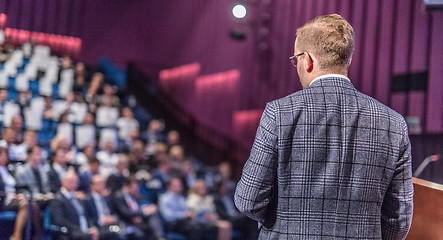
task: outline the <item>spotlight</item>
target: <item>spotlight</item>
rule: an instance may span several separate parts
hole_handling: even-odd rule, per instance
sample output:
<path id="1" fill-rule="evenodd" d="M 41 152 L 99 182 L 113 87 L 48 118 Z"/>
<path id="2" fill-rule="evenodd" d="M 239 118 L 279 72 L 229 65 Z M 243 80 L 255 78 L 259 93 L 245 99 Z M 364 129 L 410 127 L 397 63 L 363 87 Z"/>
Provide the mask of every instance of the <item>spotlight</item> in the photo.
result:
<path id="1" fill-rule="evenodd" d="M 246 8 L 245 6 L 241 4 L 238 4 L 233 7 L 232 12 L 234 16 L 234 17 L 239 18 L 240 18 L 240 19 L 245 17 L 247 12 Z"/>

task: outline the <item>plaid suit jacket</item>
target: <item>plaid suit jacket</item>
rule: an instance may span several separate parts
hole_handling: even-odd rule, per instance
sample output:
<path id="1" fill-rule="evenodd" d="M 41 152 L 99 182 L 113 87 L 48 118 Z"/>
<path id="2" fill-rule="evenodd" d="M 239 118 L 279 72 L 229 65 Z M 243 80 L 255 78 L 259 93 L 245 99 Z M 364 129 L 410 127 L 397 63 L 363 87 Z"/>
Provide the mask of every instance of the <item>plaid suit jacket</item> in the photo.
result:
<path id="1" fill-rule="evenodd" d="M 240 211 L 262 224 L 259 239 L 402 239 L 406 237 L 411 223 L 413 207 L 413 194 L 410 146 L 406 124 L 402 116 L 374 99 L 357 91 L 349 80 L 335 75 L 329 75 L 314 82 L 306 89 L 267 104 L 261 119 L 250 155 L 244 167 L 241 179 L 236 187 L 235 202 Z"/>

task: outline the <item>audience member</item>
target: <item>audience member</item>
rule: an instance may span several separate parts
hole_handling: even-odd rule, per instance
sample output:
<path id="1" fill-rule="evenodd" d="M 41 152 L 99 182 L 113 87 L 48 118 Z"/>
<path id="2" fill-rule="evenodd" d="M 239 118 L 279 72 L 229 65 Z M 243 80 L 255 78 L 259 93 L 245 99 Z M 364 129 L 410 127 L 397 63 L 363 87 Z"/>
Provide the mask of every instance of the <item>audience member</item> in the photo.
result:
<path id="1" fill-rule="evenodd" d="M 130 177 L 127 178 L 121 191 L 117 192 L 113 195 L 113 205 L 117 212 L 120 219 L 126 223 L 124 224 L 135 226 L 144 232 L 145 236 L 150 239 L 158 239 L 163 238 L 164 234 L 161 220 L 157 212 L 157 206 L 144 199 L 139 193 L 139 184 L 137 179 Z"/>
<path id="2" fill-rule="evenodd" d="M 78 186 L 78 179 L 77 174 L 73 171 L 68 171 L 62 179 L 62 185 L 55 198 L 51 201 L 50 206 L 51 224 L 61 227 L 64 227 L 68 230 L 64 233 L 55 233 L 54 238 L 57 239 L 89 239 L 93 240 L 104 239 L 108 240 L 111 239 L 119 239 L 117 235 L 107 229 L 102 228 L 98 229 L 89 216 L 82 201 L 76 196 L 75 192 Z"/>
<path id="3" fill-rule="evenodd" d="M 249 240 L 256 240 L 259 234 L 258 223 L 242 214 L 238 211 L 234 204 L 234 200 L 230 194 L 229 189 L 225 182 L 221 181 L 222 182 L 217 183 L 217 193 L 214 200 L 214 203 L 218 216 L 222 219 L 230 222 L 232 226 L 234 231 L 240 231 L 242 239 Z"/>
<path id="4" fill-rule="evenodd" d="M 7 166 L 9 161 L 8 157 L 7 148 L 1 147 L 0 145 L 0 211 L 17 211 L 15 226 L 13 235 L 9 238 L 12 240 L 22 240 L 22 233 L 25 226 L 28 213 L 28 203 L 25 195 L 21 194 L 16 194 L 16 181 L 14 177 L 9 173 Z"/>
<path id="5" fill-rule="evenodd" d="M 223 182 L 226 186 L 228 190 L 229 195 L 232 197 L 233 197 L 235 192 L 236 184 L 232 179 L 232 172 L 231 165 L 230 163 L 225 161 L 226 162 L 221 162 L 218 167 L 218 172 L 216 176 L 215 175 L 215 180 L 218 184 L 218 182 Z"/>
<path id="6" fill-rule="evenodd" d="M 112 104 L 111 99 L 107 98 L 105 98 L 103 103 L 97 108 L 96 113 L 96 123 L 98 127 L 115 127 L 117 123 L 119 115 L 119 113 L 118 108 L 112 106 Z"/>
<path id="7" fill-rule="evenodd" d="M 95 226 L 98 226 L 103 232 L 106 228 L 109 229 L 109 226 L 119 225 L 119 220 L 115 212 L 111 206 L 110 200 L 108 198 L 109 193 L 105 186 L 105 179 L 97 174 L 92 177 L 90 184 L 90 192 L 85 199 L 85 206 L 89 216 Z"/>
<path id="8" fill-rule="evenodd" d="M 77 147 L 81 149 L 85 147 L 87 145 L 95 145 L 96 143 L 96 137 L 97 133 L 95 124 L 94 123 L 94 117 L 92 113 L 87 113 L 84 119 L 83 124 L 76 127 L 75 132 L 75 142 Z"/>
<path id="9" fill-rule="evenodd" d="M 187 159 L 183 162 L 181 172 L 182 180 L 184 188 L 184 192 L 186 193 L 193 187 L 199 176 L 197 174 L 194 169 L 194 167 L 191 160 L 189 159 Z"/>
<path id="10" fill-rule="evenodd" d="M 57 135 L 63 136 L 66 140 L 68 145 L 71 146 L 73 142 L 73 136 L 74 130 L 73 125 L 69 122 L 68 117 L 68 112 L 65 112 L 60 115 L 59 122 L 57 129 L 56 135 L 59 136 Z"/>
<path id="11" fill-rule="evenodd" d="M 100 169 L 100 173 L 104 176 L 107 177 L 111 174 L 115 172 L 115 167 L 118 161 L 118 155 L 114 150 L 114 145 L 112 141 L 106 141 L 105 144 L 101 144 L 101 149 L 98 153 L 97 151 L 96 157 L 100 160 L 101 165 Z"/>
<path id="12" fill-rule="evenodd" d="M 139 129 L 139 125 L 138 121 L 134 118 L 132 111 L 129 107 L 124 107 L 121 112 L 121 117 L 119 118 L 117 122 L 117 126 L 119 130 L 119 137 L 121 140 L 125 140 L 129 137 L 130 133 L 134 130 L 138 130 Z"/>
<path id="13" fill-rule="evenodd" d="M 47 169 L 42 167 L 40 164 L 42 163 L 42 152 L 40 146 L 34 146 L 30 148 L 29 147 L 28 152 L 27 163 L 23 165 L 18 167 L 15 174 L 16 180 L 18 185 L 25 186 L 29 187 L 30 192 L 34 201 L 32 203 L 32 213 L 31 218 L 33 233 L 33 239 L 41 239 L 42 229 L 42 218 L 41 211 L 53 197 L 53 193 L 50 193 L 49 184 L 47 173 Z"/>
<path id="14" fill-rule="evenodd" d="M 23 139 L 24 139 L 22 143 L 16 146 L 13 150 L 14 151 L 15 151 L 14 155 L 16 156 L 18 160 L 22 160 L 22 161 L 26 160 L 26 159 L 28 155 L 28 149 L 33 147 L 37 145 L 37 132 L 34 130 L 26 130 Z M 42 154 L 43 159 L 46 159 L 47 155 L 47 153 L 46 152 L 42 152 L 43 156 Z"/>
<path id="15" fill-rule="evenodd" d="M 103 94 L 98 97 L 98 104 L 101 105 L 105 105 L 109 102 L 111 107 L 116 107 L 116 108 L 120 107 L 120 100 L 115 94 L 114 88 L 109 84 L 104 84 L 103 89 Z"/>
<path id="16" fill-rule="evenodd" d="M 41 167 L 42 159 L 42 149 L 36 145 L 29 148 L 27 154 L 27 162 L 23 165 L 18 167 L 15 174 L 18 185 L 27 185 L 31 190 L 35 198 L 40 199 L 47 199 L 51 197 L 46 195 L 50 192 L 48 176 L 46 168 Z"/>
<path id="17" fill-rule="evenodd" d="M 152 174 L 152 179 L 148 182 L 148 186 L 151 191 L 151 195 L 152 199 L 151 200 L 156 203 L 158 201 L 160 194 L 164 193 L 167 189 L 167 184 L 170 180 L 171 174 L 170 176 L 170 172 L 172 164 L 171 160 L 167 157 L 164 157 L 159 164 L 158 168 L 154 169 L 151 174 Z"/>
<path id="18" fill-rule="evenodd" d="M 79 165 L 80 165 L 80 170 L 88 170 L 88 163 L 91 159 L 96 158 L 95 147 L 95 145 L 93 144 L 89 144 L 84 146 L 82 151 L 78 152 L 75 156 L 75 158 L 74 162 Z"/>
<path id="19" fill-rule="evenodd" d="M 80 170 L 79 176 L 79 185 L 78 190 L 84 192 L 84 193 L 88 193 L 90 192 L 90 188 L 89 187 L 92 179 L 94 175 L 98 175 L 100 174 L 99 170 L 101 165 L 99 160 L 95 157 L 93 157 L 88 159 L 88 167 L 85 169 Z"/>
<path id="20" fill-rule="evenodd" d="M 51 166 L 48 172 L 48 176 L 50 191 L 53 193 L 55 193 L 60 189 L 61 185 L 61 181 L 68 170 L 69 165 L 68 167 L 69 160 L 66 155 L 67 155 L 67 153 L 65 149 L 61 147 L 60 147 L 55 150 L 55 151 L 53 155 L 52 162 Z"/>
<path id="21" fill-rule="evenodd" d="M 111 192 L 112 195 L 116 192 L 121 190 L 127 177 L 129 176 L 129 169 L 128 171 L 129 162 L 127 156 L 123 154 L 119 154 L 118 157 L 118 162 L 116 166 L 115 167 L 116 171 L 110 175 L 107 179 L 107 183 L 106 184 L 108 188 Z"/>
<path id="22" fill-rule="evenodd" d="M 86 70 L 85 66 L 83 62 L 79 62 L 75 65 L 74 74 L 74 80 L 75 78 L 74 84 L 73 91 L 77 93 L 78 92 L 83 93 L 84 90 L 87 89 L 87 77 Z"/>
<path id="23" fill-rule="evenodd" d="M 160 212 L 167 226 L 167 230 L 185 235 L 188 240 L 200 240 L 202 239 L 213 240 L 217 238 L 218 230 L 215 225 L 197 221 L 197 214 L 187 206 L 186 199 L 182 194 L 183 187 L 180 178 L 172 177 L 168 184 L 168 191 L 161 196 L 159 200 L 159 206 Z"/>
<path id="24" fill-rule="evenodd" d="M 130 151 L 129 156 L 129 169 L 132 174 L 134 174 L 141 170 L 148 171 L 150 170 L 148 159 L 144 153 L 144 143 L 140 140 L 136 140 L 133 145 Z"/>
<path id="25" fill-rule="evenodd" d="M 218 215 L 217 215 L 214 203 L 214 200 L 212 196 L 208 195 L 206 185 L 204 181 L 200 179 L 195 182 L 194 186 L 190 189 L 189 194 L 187 198 L 187 206 L 195 212 L 197 213 L 197 219 L 200 221 L 209 223 L 214 224 L 218 227 L 218 240 L 223 240 L 230 239 L 232 234 L 232 226 L 230 222 L 225 220 L 220 220 Z"/>
<path id="26" fill-rule="evenodd" d="M 151 146 L 155 146 L 158 142 L 165 142 L 164 136 L 163 136 L 162 132 L 163 128 L 162 124 L 159 120 L 155 119 L 154 119 L 150 121 L 148 128 L 146 132 L 146 139 L 147 143 Z"/>
<path id="27" fill-rule="evenodd" d="M 75 92 L 74 95 L 74 99 L 72 103 L 71 104 L 69 114 L 69 121 L 76 124 L 81 124 L 83 123 L 88 112 L 88 105 L 85 103 L 82 92 Z"/>
<path id="28" fill-rule="evenodd" d="M 23 142 L 23 119 L 21 115 L 14 115 L 11 120 L 11 124 L 10 128 L 16 132 L 16 136 L 14 142 L 17 144 L 19 144 Z"/>
<path id="29" fill-rule="evenodd" d="M 168 132 L 167 139 L 167 143 L 169 147 L 175 146 L 176 145 L 180 145 L 180 136 L 179 132 L 175 130 L 172 130 Z"/>

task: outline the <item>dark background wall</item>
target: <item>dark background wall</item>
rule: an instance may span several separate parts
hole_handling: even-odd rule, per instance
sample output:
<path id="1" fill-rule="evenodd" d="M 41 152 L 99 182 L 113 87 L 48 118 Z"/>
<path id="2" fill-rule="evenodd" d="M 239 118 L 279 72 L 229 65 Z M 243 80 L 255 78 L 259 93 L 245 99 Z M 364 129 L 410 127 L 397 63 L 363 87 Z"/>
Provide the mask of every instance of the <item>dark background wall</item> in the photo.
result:
<path id="1" fill-rule="evenodd" d="M 137 62 L 147 73 L 155 75 L 159 70 L 197 61 L 201 66 L 200 74 L 204 75 L 236 69 L 242 74 L 237 82 L 234 114 L 242 112 L 241 118 L 246 119 L 246 129 L 254 129 L 258 120 L 248 121 L 247 113 L 257 114 L 269 100 L 281 97 L 301 89 L 295 69 L 289 64 L 288 57 L 292 55 L 296 28 L 317 15 L 331 13 L 341 13 L 354 27 L 356 38 L 356 48 L 349 75 L 356 88 L 393 108 L 404 116 L 414 116 L 421 120 L 420 126 L 429 139 L 443 133 L 443 30 L 443 12 L 424 12 L 421 0 L 278 0 L 244 1 L 249 11 L 246 19 L 242 21 L 232 18 L 231 9 L 237 2 L 230 0 L 35 0 L 0 0 L 0 11 L 8 15 L 7 27 L 69 35 L 82 38 L 81 60 L 95 64 L 102 55 L 109 56 L 122 67 L 129 61 Z M 229 36 L 229 32 L 234 29 L 243 31 L 247 36 L 245 41 L 234 41 Z M 420 162 L 425 152 L 414 148 L 424 148 L 425 140 L 414 143 L 413 153 L 418 155 L 414 161 Z M 437 143 L 430 152 L 437 152 L 443 147 L 443 143 Z M 250 146 L 253 133 L 243 140 Z M 443 183 L 443 177 L 435 177 Z"/>

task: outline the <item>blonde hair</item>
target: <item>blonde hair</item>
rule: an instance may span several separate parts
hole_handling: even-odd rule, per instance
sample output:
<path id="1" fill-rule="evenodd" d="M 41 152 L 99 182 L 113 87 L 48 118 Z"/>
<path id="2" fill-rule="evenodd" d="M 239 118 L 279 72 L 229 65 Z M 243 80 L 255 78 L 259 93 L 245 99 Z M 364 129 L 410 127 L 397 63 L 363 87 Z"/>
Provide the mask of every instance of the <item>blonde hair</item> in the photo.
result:
<path id="1" fill-rule="evenodd" d="M 307 22 L 301 27 L 297 29 L 297 36 L 296 45 L 299 52 L 311 52 L 315 55 L 321 69 L 324 70 L 336 70 L 338 71 L 347 70 L 351 62 L 354 49 L 354 31 L 351 25 L 341 16 L 337 14 L 332 14 L 330 15 L 319 16 Z"/>

